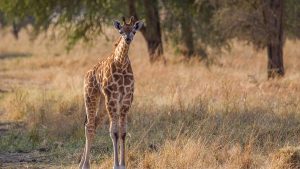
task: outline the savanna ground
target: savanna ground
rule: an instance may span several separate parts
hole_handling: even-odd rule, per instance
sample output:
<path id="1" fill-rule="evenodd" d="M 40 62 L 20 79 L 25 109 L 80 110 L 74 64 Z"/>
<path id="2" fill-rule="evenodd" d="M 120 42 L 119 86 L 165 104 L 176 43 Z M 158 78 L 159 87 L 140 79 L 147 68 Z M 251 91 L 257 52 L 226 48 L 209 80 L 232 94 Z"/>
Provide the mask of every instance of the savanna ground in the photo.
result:
<path id="1" fill-rule="evenodd" d="M 169 61 L 166 67 L 161 64 L 149 65 L 146 46 L 141 36 L 137 35 L 129 51 L 136 80 L 134 102 L 129 115 L 127 145 L 127 168 L 157 169 L 226 168 L 230 169 L 241 168 L 273 168 L 296 167 L 299 162 L 300 123 L 300 42 L 288 40 L 284 48 L 286 75 L 283 79 L 267 81 L 266 76 L 266 56 L 265 51 L 256 51 L 241 42 L 233 42 L 232 52 L 226 52 L 221 55 L 212 53 L 208 61 L 202 62 L 195 59 L 188 61 L 181 62 L 181 57 L 176 55 L 171 48 L 167 46 L 165 55 Z M 112 42 L 100 37 L 92 46 L 80 44 L 67 54 L 64 48 L 64 43 L 60 40 L 49 41 L 50 37 L 40 36 L 36 41 L 30 42 L 28 37 L 23 31 L 18 42 L 9 34 L 2 32 L 0 44 L 0 168 L 77 168 L 78 158 L 84 146 L 84 130 L 83 75 L 98 59 L 110 55 L 114 40 L 118 34 L 114 32 L 108 32 L 108 36 L 113 35 Z M 92 152 L 92 168 L 112 168 L 112 145 L 108 131 L 108 118 L 102 127 L 97 130 L 97 134 Z"/>

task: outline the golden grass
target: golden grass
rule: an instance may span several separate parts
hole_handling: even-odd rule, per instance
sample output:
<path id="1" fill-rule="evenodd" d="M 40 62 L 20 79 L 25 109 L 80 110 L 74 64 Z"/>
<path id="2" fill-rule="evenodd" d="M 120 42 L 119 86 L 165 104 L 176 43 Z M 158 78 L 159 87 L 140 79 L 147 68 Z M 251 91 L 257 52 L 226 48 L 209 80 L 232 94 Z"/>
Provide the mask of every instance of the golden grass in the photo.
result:
<path id="1" fill-rule="evenodd" d="M 271 165 L 270 168 L 275 169 L 294 169 L 299 168 L 300 164 L 300 151 L 299 147 L 286 147 L 279 150 L 279 151 L 272 154 L 272 156 L 271 161 L 269 165 Z"/>
<path id="2" fill-rule="evenodd" d="M 282 79 L 267 81 L 266 76 L 266 56 L 265 51 L 254 51 L 251 47 L 235 41 L 231 52 L 224 52 L 221 56 L 214 54 L 210 56 L 215 62 L 207 67 L 205 63 L 195 60 L 188 62 L 178 63 L 182 56 L 175 56 L 170 46 L 165 45 L 167 49 L 165 55 L 169 61 L 167 66 L 160 64 L 150 65 L 147 56 L 147 48 L 139 33 L 129 50 L 136 82 L 136 87 L 133 106 L 130 111 L 127 148 L 129 152 L 127 158 L 128 168 L 143 168 L 147 169 L 174 168 L 182 169 L 187 168 L 270 168 L 281 165 L 281 160 L 275 160 L 269 156 L 285 146 L 298 146 L 300 139 L 300 51 L 298 41 L 287 41 L 284 49 L 285 57 L 286 76 Z M 29 54 L 29 56 L 0 58 L 0 89 L 9 92 L 0 94 L 0 105 L 5 113 L 1 115 L 1 122 L 19 120 L 26 122 L 31 135 L 32 140 L 51 146 L 51 140 L 64 142 L 81 143 L 74 146 L 75 155 L 81 152 L 83 140 L 83 126 L 84 110 L 82 94 L 83 75 L 98 59 L 108 56 L 111 52 L 113 41 L 118 34 L 108 31 L 108 36 L 113 36 L 112 41 L 107 41 L 101 38 L 91 47 L 81 44 L 77 45 L 70 53 L 64 52 L 63 41 L 50 42 L 42 37 L 33 42 L 29 42 L 27 37 L 23 32 L 19 41 L 15 41 L 10 35 L 5 35 L 0 46 L 0 54 Z M 96 139 L 93 166 L 101 168 L 112 168 L 111 146 L 106 120 L 104 128 L 100 130 Z M 69 154 L 72 160 L 68 163 L 74 166 L 77 162 L 74 156 Z"/>

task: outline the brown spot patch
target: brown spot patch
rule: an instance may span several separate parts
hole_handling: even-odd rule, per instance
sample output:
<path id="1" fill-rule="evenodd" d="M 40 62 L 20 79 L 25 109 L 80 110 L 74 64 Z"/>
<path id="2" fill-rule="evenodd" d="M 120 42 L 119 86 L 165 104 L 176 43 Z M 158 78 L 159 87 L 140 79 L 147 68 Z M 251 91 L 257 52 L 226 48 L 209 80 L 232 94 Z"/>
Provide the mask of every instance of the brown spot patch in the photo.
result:
<path id="1" fill-rule="evenodd" d="M 112 96 L 115 100 L 116 99 L 119 97 L 119 94 L 115 92 L 112 94 Z"/>
<path id="2" fill-rule="evenodd" d="M 122 93 L 124 93 L 124 87 L 122 86 L 119 87 L 119 92 Z"/>
<path id="3" fill-rule="evenodd" d="M 114 107 L 116 104 L 114 101 L 110 101 L 109 104 L 109 105 Z"/>
<path id="4" fill-rule="evenodd" d="M 125 76 L 124 79 L 124 85 L 129 85 L 131 82 L 133 78 L 131 76 L 130 78 Z"/>
<path id="5" fill-rule="evenodd" d="M 127 93 L 131 91 L 131 87 L 126 87 L 126 91 Z"/>
<path id="6" fill-rule="evenodd" d="M 107 111 L 111 112 L 112 111 L 112 107 L 107 106 Z"/>
<path id="7" fill-rule="evenodd" d="M 119 85 L 123 85 L 123 78 L 119 79 L 118 83 Z"/>
<path id="8" fill-rule="evenodd" d="M 129 110 L 129 106 L 123 106 L 121 110 L 123 111 L 121 112 L 128 112 Z"/>
<path id="9" fill-rule="evenodd" d="M 116 74 L 114 74 L 113 77 L 115 81 L 117 81 L 123 78 L 121 77 L 123 76 Z"/>
<path id="10" fill-rule="evenodd" d="M 133 73 L 131 66 L 128 66 L 127 71 L 129 73 Z"/>
<path id="11" fill-rule="evenodd" d="M 109 86 L 107 88 L 112 91 L 116 91 L 117 89 L 117 85 L 114 83 Z"/>
<path id="12" fill-rule="evenodd" d="M 111 90 L 109 88 L 105 88 L 104 91 L 105 94 L 109 97 L 111 94 Z"/>

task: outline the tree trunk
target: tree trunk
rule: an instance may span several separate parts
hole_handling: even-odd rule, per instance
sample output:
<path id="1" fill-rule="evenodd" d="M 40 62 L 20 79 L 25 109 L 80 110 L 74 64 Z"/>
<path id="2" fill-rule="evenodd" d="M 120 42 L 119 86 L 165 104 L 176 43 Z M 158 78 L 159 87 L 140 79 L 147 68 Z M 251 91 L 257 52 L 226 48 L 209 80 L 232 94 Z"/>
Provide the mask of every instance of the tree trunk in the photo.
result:
<path id="1" fill-rule="evenodd" d="M 192 27 L 192 22 L 188 12 L 187 11 L 183 13 L 184 17 L 183 16 L 180 22 L 181 24 L 181 37 L 182 41 L 181 53 L 185 56 L 189 57 L 193 56 L 195 51 L 194 48 L 193 34 Z"/>
<path id="2" fill-rule="evenodd" d="M 158 10 L 158 5 L 157 0 L 143 0 L 144 7 L 145 11 L 145 16 L 146 26 L 144 26 L 141 30 L 142 34 L 146 41 L 149 55 L 150 62 L 152 63 L 156 61 L 163 60 L 165 63 L 165 59 L 163 56 L 163 49 L 161 33 L 160 22 Z M 136 17 L 134 18 L 138 19 L 138 16 L 136 10 L 135 4 L 135 0 L 128 0 L 129 12 L 130 15 Z"/>
<path id="3" fill-rule="evenodd" d="M 270 33 L 268 39 L 267 45 L 268 63 L 267 70 L 268 68 L 268 79 L 276 78 L 277 77 L 281 77 L 285 74 L 283 62 L 283 26 L 282 22 L 283 10 L 283 0 L 268 0 L 264 11 L 265 22 Z"/>
<path id="4" fill-rule="evenodd" d="M 18 41 L 19 36 L 18 36 L 21 29 L 19 25 L 15 23 L 17 22 L 13 21 L 12 28 L 13 26 L 12 31 L 12 32 L 16 40 L 17 39 Z"/>

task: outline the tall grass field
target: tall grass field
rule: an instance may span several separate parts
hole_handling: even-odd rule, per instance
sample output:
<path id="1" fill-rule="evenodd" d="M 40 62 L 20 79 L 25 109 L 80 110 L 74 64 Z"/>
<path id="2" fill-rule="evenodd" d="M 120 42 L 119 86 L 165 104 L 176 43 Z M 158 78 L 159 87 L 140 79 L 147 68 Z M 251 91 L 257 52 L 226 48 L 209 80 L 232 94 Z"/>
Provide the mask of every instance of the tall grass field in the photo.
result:
<path id="1" fill-rule="evenodd" d="M 280 79 L 267 80 L 267 56 L 265 50 L 258 51 L 240 41 L 233 41 L 231 50 L 220 53 L 210 50 L 208 60 L 191 59 L 186 60 L 175 52 L 174 47 L 166 44 L 165 56 L 168 61 L 166 65 L 159 63 L 151 65 L 148 60 L 147 47 L 139 32 L 131 45 L 129 53 L 135 78 L 135 87 L 134 100 L 128 118 L 128 133 L 126 145 L 127 153 L 126 160 L 128 169 L 267 169 L 300 168 L 300 42 L 289 40 L 285 42 L 284 53 L 285 77 Z M 107 38 L 102 37 L 91 43 L 79 43 L 69 52 L 65 51 L 66 42 L 58 38 L 54 39 L 47 35 L 40 35 L 35 41 L 31 41 L 26 32 L 22 32 L 19 40 L 15 40 L 12 35 L 1 31 L 0 48 L 0 168 L 77 168 L 79 163 L 78 159 L 84 147 L 84 127 L 85 109 L 83 99 L 83 79 L 85 72 L 100 60 L 110 55 L 114 47 L 114 42 L 118 35 L 115 31 L 106 30 Z M 108 116 L 98 130 L 92 150 L 92 168 L 108 169 L 112 167 L 112 145 L 108 128 Z"/>

